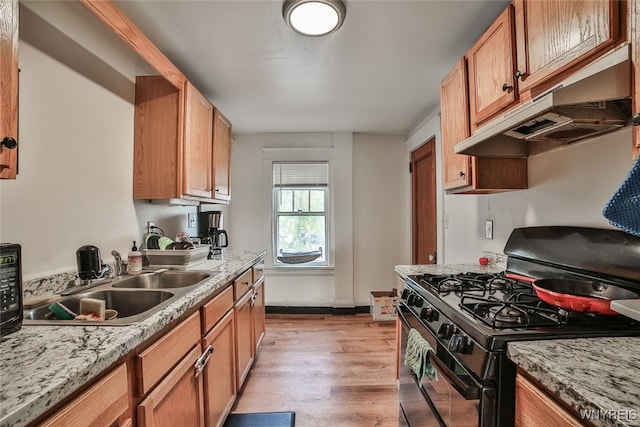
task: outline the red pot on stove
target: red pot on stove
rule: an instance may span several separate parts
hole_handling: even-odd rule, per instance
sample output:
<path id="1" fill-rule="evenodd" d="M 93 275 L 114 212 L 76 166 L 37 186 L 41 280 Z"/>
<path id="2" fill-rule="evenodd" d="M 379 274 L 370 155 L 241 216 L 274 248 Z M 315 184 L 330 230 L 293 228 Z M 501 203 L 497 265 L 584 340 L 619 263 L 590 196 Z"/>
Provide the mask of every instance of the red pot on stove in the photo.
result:
<path id="1" fill-rule="evenodd" d="M 611 300 L 636 299 L 640 297 L 638 293 L 627 289 L 595 281 L 564 279 L 540 279 L 534 281 L 532 285 L 535 290 L 538 297 L 546 303 L 571 311 L 609 315 L 615 315 L 618 313 L 610 309 Z"/>

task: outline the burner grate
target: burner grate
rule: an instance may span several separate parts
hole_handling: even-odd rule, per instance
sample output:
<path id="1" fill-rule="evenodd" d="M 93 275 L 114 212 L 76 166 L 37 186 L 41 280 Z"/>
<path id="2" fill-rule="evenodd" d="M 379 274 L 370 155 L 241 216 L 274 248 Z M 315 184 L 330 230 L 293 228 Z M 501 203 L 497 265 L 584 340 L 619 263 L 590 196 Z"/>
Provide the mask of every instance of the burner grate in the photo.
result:
<path id="1" fill-rule="evenodd" d="M 484 297 L 469 295 L 463 296 L 460 302 L 461 308 L 483 323 L 495 329 L 531 327 L 566 324 L 567 319 L 556 308 L 548 307 L 534 296 L 520 293 L 511 294 L 506 300 L 499 300 L 490 296 Z"/>

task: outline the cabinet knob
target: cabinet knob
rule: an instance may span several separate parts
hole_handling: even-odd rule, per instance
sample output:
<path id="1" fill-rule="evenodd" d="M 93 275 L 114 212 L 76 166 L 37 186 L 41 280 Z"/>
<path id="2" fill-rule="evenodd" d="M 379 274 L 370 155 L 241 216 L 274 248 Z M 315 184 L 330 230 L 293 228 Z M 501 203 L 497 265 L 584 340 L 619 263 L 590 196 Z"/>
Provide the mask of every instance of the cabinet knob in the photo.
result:
<path id="1" fill-rule="evenodd" d="M 517 80 L 523 77 L 524 75 L 525 74 L 520 71 L 518 69 L 514 75 L 514 78 Z"/>
<path id="2" fill-rule="evenodd" d="M 631 123 L 633 126 L 637 126 L 640 125 L 640 113 L 636 114 L 631 118 Z"/>
<path id="3" fill-rule="evenodd" d="M 512 88 L 513 90 L 513 86 L 509 85 L 505 83 L 504 85 L 503 83 L 502 90 L 503 92 L 507 92 L 511 90 Z"/>
<path id="4" fill-rule="evenodd" d="M 464 173 L 466 172 L 460 171 L 459 174 L 460 177 L 463 178 L 464 178 L 466 174 Z"/>
<path id="5" fill-rule="evenodd" d="M 9 136 L 5 137 L 4 137 L 0 143 L 3 146 L 9 149 L 15 149 L 17 146 L 17 141 L 13 138 Z"/>

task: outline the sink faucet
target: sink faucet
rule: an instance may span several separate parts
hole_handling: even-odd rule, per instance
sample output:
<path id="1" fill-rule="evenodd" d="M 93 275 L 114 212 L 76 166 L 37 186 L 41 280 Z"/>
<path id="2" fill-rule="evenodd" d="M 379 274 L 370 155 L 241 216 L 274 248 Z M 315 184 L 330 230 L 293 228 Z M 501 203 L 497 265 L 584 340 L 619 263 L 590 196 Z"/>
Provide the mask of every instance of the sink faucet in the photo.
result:
<path id="1" fill-rule="evenodd" d="M 114 271 L 114 277 L 116 278 L 120 277 L 123 271 L 122 256 L 115 250 L 114 249 L 111 253 L 115 260 Z"/>

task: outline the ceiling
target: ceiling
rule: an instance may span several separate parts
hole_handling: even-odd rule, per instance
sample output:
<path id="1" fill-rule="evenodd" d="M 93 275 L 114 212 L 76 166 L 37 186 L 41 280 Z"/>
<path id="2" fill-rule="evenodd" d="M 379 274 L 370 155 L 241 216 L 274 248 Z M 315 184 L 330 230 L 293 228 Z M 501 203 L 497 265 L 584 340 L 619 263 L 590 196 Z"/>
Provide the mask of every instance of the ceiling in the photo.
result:
<path id="1" fill-rule="evenodd" d="M 160 0 L 115 1 L 115 3 L 159 48 L 233 123 L 235 133 L 277 132 L 353 132 L 407 135 L 439 107 L 439 82 L 506 6 L 509 0 L 347 0 L 346 22 L 338 32 L 321 38 L 304 37 L 284 25 L 281 0 L 204 0 L 196 1 Z"/>

